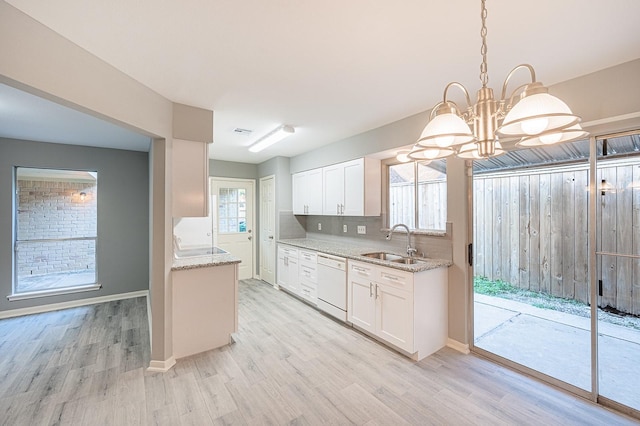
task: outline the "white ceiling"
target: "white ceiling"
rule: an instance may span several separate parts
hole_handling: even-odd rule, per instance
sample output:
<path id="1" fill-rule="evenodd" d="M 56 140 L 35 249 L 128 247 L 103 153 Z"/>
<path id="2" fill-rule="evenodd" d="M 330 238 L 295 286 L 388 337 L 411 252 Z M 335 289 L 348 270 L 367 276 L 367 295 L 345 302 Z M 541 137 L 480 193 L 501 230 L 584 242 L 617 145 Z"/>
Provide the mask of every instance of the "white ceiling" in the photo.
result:
<path id="1" fill-rule="evenodd" d="M 480 1 L 375 0 L 325 1 L 285 0 L 175 0 L 97 1 L 75 0 L 7 0 L 11 4 L 172 101 L 214 110 L 214 143 L 211 155 L 215 159 L 259 163 L 277 155 L 293 156 L 432 108 L 442 95 L 445 84 L 453 80 L 464 83 L 472 94 L 479 88 L 480 40 Z M 523 62 L 532 63 L 541 82 L 550 85 L 640 57 L 640 32 L 637 25 L 640 8 L 639 0 L 540 0 L 536 1 L 488 0 L 488 56 L 490 85 L 498 92 L 509 69 Z M 246 147 L 280 124 L 294 125 L 297 134 L 258 154 L 248 153 Z M 250 137 L 233 134 L 236 127 L 254 130 Z"/>

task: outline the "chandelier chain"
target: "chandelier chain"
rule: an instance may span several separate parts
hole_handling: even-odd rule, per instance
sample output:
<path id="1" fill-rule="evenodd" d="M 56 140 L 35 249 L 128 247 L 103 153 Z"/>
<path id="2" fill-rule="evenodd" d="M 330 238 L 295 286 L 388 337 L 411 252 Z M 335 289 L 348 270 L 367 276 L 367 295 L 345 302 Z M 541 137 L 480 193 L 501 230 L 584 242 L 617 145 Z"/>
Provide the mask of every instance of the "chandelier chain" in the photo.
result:
<path id="1" fill-rule="evenodd" d="M 481 0 L 481 13 L 482 27 L 480 32 L 482 40 L 481 52 L 482 58 L 482 62 L 480 66 L 480 79 L 483 87 L 486 87 L 488 83 L 487 56 L 487 44 L 486 40 L 487 32 L 486 21 L 487 13 L 486 4 L 486 0 Z"/>

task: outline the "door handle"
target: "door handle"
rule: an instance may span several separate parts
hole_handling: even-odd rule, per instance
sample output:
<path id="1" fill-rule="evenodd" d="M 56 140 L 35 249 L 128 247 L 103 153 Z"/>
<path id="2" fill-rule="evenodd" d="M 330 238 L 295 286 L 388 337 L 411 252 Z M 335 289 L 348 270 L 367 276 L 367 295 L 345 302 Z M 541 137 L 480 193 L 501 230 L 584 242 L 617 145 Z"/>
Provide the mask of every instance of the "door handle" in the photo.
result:
<path id="1" fill-rule="evenodd" d="M 274 238 L 273 234 L 272 236 L 271 234 L 268 238 L 271 240 L 275 239 Z"/>
<path id="2" fill-rule="evenodd" d="M 252 240 L 252 236 L 248 236 L 248 240 Z"/>

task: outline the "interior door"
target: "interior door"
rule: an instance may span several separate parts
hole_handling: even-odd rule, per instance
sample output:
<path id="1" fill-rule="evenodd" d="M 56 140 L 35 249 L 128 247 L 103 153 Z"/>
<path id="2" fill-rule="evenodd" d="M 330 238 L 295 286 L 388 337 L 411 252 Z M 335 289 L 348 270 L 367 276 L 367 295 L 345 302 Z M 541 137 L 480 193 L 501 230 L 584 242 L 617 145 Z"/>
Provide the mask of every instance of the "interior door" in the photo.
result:
<path id="1" fill-rule="evenodd" d="M 216 213 L 214 217 L 214 229 L 218 246 L 242 260 L 239 266 L 239 279 L 253 278 L 254 272 L 254 256 L 253 219 L 254 181 L 250 180 L 222 179 L 217 178 L 212 180 L 212 197 L 215 197 L 216 207 Z"/>
<path id="2" fill-rule="evenodd" d="M 274 285 L 275 281 L 276 248 L 275 241 L 275 179 L 273 175 L 260 180 L 260 274 L 260 278 L 267 283 Z"/>

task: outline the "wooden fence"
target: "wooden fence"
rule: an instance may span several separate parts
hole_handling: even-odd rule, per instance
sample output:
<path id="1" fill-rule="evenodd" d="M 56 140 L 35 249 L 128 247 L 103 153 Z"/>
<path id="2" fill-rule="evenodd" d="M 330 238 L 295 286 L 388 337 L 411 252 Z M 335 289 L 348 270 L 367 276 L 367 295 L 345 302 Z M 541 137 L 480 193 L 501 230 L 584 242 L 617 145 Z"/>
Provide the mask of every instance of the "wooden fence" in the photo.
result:
<path id="1" fill-rule="evenodd" d="M 521 288 L 589 303 L 588 216 L 588 167 L 561 168 L 504 174 L 474 176 L 474 272 L 476 276 L 484 276 L 492 280 L 503 280 Z M 609 183 L 615 190 L 598 191 L 597 216 L 598 251 L 640 255 L 640 188 L 636 187 L 640 179 L 640 164 L 636 163 L 608 163 L 600 168 L 597 181 L 605 190 Z M 598 256 L 598 276 L 602 281 L 602 296 L 598 302 L 601 307 L 609 306 L 628 313 L 640 314 L 640 260 L 613 256 Z"/>
<path id="2" fill-rule="evenodd" d="M 420 203 L 419 228 L 433 230 L 446 230 L 447 204 L 447 198 L 446 194 L 447 190 L 446 180 L 433 180 L 428 182 L 422 182 L 418 184 L 418 202 Z M 414 227 L 414 187 L 413 182 L 403 183 L 391 184 L 389 190 L 389 216 L 391 224 L 400 223 L 408 224 L 410 227 Z"/>

